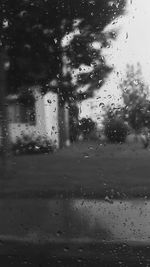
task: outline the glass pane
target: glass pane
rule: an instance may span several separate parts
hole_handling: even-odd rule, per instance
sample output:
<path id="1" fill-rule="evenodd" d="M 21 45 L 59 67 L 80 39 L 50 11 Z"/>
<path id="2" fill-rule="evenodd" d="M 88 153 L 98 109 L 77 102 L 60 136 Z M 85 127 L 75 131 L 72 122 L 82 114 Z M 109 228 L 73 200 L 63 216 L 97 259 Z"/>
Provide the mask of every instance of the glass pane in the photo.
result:
<path id="1" fill-rule="evenodd" d="M 150 7 L 149 0 L 31 0 L 15 0 L 11 1 L 1 0 L 0 5 L 0 249 L 0 256 L 4 261 L 4 266 L 42 266 L 150 266 L 149 250 L 150 242 L 150 212 L 150 184 L 149 180 L 150 166 L 149 162 L 150 154 L 150 81 L 149 75 L 150 63 L 150 41 L 148 28 Z"/>

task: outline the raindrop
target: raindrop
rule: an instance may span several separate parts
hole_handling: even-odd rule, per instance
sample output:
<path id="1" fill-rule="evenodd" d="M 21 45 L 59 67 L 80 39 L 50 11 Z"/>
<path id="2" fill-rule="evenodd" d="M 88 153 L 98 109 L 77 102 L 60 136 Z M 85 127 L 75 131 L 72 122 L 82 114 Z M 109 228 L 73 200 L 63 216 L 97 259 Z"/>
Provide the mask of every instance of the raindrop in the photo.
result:
<path id="1" fill-rule="evenodd" d="M 132 82 L 136 85 L 138 85 L 138 81 L 136 80 L 135 80 Z"/>
<path id="2" fill-rule="evenodd" d="M 23 10 L 19 13 L 19 17 L 23 17 L 26 13 L 26 12 L 27 11 Z"/>
<path id="3" fill-rule="evenodd" d="M 106 196 L 105 199 L 105 201 L 111 204 L 113 204 L 113 200 L 108 197 L 110 196 Z"/>
<path id="4" fill-rule="evenodd" d="M 99 105 L 100 108 L 100 106 L 104 107 L 104 103 L 102 101 Z"/>
<path id="5" fill-rule="evenodd" d="M 95 2 L 92 0 L 88 2 L 92 5 L 95 5 Z"/>
<path id="6" fill-rule="evenodd" d="M 90 155 L 86 154 L 85 153 L 84 158 L 89 158 L 89 156 Z"/>
<path id="7" fill-rule="evenodd" d="M 4 63 L 4 70 L 7 70 L 5 71 L 9 70 L 10 66 L 10 62 L 8 61 Z"/>
<path id="8" fill-rule="evenodd" d="M 64 249 L 64 252 L 68 252 L 69 250 L 68 246 L 67 248 L 66 246 Z"/>
<path id="9" fill-rule="evenodd" d="M 3 26 L 2 24 L 3 28 L 7 28 L 9 25 L 8 20 L 4 19 L 3 22 Z"/>
<path id="10" fill-rule="evenodd" d="M 58 237 L 62 235 L 64 233 L 62 231 L 58 230 L 56 234 Z"/>

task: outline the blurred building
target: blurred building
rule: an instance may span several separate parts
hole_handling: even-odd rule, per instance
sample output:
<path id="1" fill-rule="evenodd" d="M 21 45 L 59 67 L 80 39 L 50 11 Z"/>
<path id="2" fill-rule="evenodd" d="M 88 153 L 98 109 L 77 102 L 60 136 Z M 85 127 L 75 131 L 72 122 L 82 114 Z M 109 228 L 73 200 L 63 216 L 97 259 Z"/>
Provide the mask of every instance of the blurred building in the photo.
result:
<path id="1" fill-rule="evenodd" d="M 58 98 L 56 93 L 50 92 L 43 94 L 41 93 L 40 88 L 32 88 L 32 95 L 23 95 L 21 98 L 17 95 L 8 95 L 7 100 L 8 117 L 10 138 L 13 143 L 16 141 L 17 137 L 21 137 L 23 135 L 30 135 L 45 136 L 51 140 L 55 144 L 58 149 L 59 145 L 59 127 L 58 104 Z"/>

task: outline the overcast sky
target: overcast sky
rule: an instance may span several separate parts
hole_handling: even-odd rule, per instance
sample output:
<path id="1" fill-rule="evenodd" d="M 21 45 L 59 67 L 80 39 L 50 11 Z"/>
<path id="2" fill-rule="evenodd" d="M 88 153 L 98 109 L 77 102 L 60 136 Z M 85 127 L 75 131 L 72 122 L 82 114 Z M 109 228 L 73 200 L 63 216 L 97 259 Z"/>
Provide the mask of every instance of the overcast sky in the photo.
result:
<path id="1" fill-rule="evenodd" d="M 108 64 L 114 67 L 114 71 L 110 74 L 105 85 L 101 89 L 95 96 L 93 100 L 86 101 L 82 106 L 82 116 L 90 115 L 96 118 L 98 111 L 95 106 L 95 111 L 91 111 L 90 106 L 91 106 L 91 102 L 95 103 L 96 98 L 98 107 L 100 101 L 105 103 L 110 102 L 120 102 L 120 94 L 119 87 L 120 81 L 124 74 L 125 74 L 126 64 L 132 64 L 136 65 L 138 61 L 141 64 L 143 76 L 146 82 L 150 85 L 150 32 L 149 28 L 150 22 L 150 0 L 128 0 L 126 11 L 126 15 L 123 16 L 110 25 L 106 27 L 105 31 L 113 29 L 118 31 L 118 36 L 116 40 L 112 42 L 110 48 L 104 49 L 103 53 L 106 57 Z"/>

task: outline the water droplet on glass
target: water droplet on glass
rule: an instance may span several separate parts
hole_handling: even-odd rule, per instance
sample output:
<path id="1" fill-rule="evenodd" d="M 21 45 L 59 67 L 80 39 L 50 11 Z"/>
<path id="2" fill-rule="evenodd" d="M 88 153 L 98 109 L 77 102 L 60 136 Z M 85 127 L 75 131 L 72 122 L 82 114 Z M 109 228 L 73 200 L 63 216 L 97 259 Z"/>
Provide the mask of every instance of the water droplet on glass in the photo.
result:
<path id="1" fill-rule="evenodd" d="M 68 252 L 69 250 L 68 246 L 67 248 L 66 246 L 64 249 L 65 252 Z"/>
<path id="2" fill-rule="evenodd" d="M 64 233 L 62 231 L 58 230 L 56 234 L 58 237 L 62 235 Z"/>
<path id="3" fill-rule="evenodd" d="M 108 197 L 110 196 L 106 196 L 105 199 L 105 201 L 111 204 L 113 204 L 113 200 Z"/>

